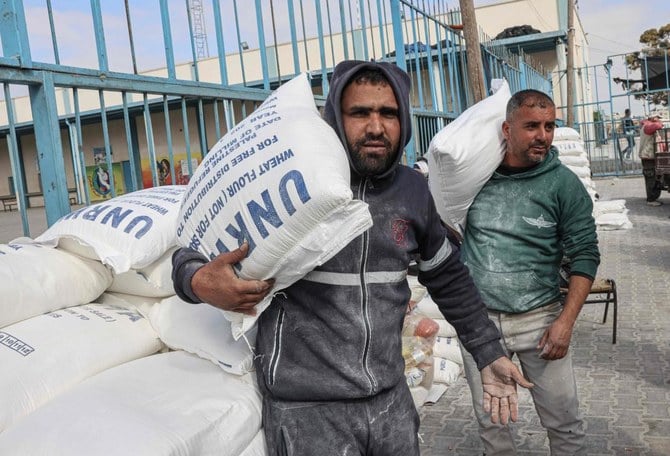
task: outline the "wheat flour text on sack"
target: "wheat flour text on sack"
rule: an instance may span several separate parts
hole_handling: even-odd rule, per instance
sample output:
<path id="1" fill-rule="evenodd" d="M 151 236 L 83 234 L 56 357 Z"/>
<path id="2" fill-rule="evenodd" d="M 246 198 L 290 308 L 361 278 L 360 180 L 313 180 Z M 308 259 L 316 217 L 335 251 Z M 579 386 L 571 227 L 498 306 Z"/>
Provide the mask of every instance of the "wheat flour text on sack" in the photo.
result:
<path id="1" fill-rule="evenodd" d="M 366 203 L 354 199 L 350 187 L 350 171 L 347 155 L 336 133 L 320 116 L 306 74 L 301 74 L 274 91 L 255 111 L 227 133 L 209 152 L 192 177 L 183 200 L 177 225 L 177 244 L 197 250 L 209 258 L 234 250 L 245 242 L 249 243 L 249 254 L 235 267 L 239 276 L 248 279 L 275 279 L 274 293 L 287 287 L 330 258 L 372 224 Z M 237 340 L 254 322 L 246 320 L 234 333 Z M 256 307 L 258 314 L 269 304 L 270 296 Z M 234 323 L 243 317 L 228 312 L 227 316 Z"/>

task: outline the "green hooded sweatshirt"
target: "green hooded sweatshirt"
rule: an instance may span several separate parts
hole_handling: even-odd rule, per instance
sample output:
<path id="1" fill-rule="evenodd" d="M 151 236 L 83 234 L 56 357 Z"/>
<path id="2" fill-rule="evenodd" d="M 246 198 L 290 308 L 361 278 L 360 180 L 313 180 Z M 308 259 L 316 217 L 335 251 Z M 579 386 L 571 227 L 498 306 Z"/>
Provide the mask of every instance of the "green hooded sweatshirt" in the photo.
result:
<path id="1" fill-rule="evenodd" d="M 595 223 L 592 213 L 593 205 L 589 195 L 578 177 L 558 160 L 558 151 L 553 146 L 544 161 L 529 170 L 509 175 L 496 171 L 479 193 L 469 209 L 463 245 L 463 257 L 486 304 L 489 309 L 509 313 L 522 313 L 555 302 L 560 298 L 559 283 L 559 265 L 564 255 L 570 259 L 571 274 L 594 278 L 600 261 Z"/>

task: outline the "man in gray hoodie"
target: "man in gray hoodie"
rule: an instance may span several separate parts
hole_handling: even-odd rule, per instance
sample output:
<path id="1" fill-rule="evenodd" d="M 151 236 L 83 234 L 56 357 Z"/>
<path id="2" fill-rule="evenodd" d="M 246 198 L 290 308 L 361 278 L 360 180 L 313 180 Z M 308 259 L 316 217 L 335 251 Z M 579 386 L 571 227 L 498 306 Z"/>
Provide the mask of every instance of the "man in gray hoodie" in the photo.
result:
<path id="1" fill-rule="evenodd" d="M 400 164 L 403 149 L 412 137 L 409 100 L 410 80 L 408 74 L 391 63 L 345 61 L 335 66 L 323 116 L 339 135 L 347 151 L 351 170 L 351 187 L 355 197 L 368 203 L 374 226 L 346 246 L 330 260 L 275 296 L 271 305 L 259 316 L 255 363 L 258 383 L 263 395 L 263 426 L 270 455 L 315 455 L 326 454 L 357 455 L 419 455 L 419 420 L 404 374 L 404 362 L 401 352 L 401 329 L 411 293 L 405 276 L 411 260 L 418 257 L 419 281 L 425 285 L 447 320 L 456 328 L 461 342 L 475 359 L 483 377 L 483 404 L 497 423 L 517 419 L 516 384 L 532 386 L 504 354 L 496 328 L 488 318 L 485 307 L 459 255 L 458 247 L 449 241 L 423 175 Z M 209 260 L 191 249 L 178 249 L 173 258 L 173 278 L 178 295 L 191 302 L 205 302 L 222 309 L 253 313 L 253 306 L 269 292 L 273 282 L 237 279 L 231 265 L 243 259 L 249 249 L 245 243 L 240 249 Z"/>

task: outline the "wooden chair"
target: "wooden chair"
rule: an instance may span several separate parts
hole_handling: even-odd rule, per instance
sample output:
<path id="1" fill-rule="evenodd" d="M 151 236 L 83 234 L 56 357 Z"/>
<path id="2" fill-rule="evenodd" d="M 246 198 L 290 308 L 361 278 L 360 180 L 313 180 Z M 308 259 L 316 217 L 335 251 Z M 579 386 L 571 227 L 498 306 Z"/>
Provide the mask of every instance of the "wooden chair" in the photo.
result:
<path id="1" fill-rule="evenodd" d="M 613 319 L 612 344 L 616 344 L 618 307 L 618 298 L 616 284 L 615 280 L 611 278 L 596 278 L 593 283 L 589 295 L 584 304 L 604 303 L 605 307 L 603 317 L 602 324 L 606 324 L 610 302 L 613 306 Z M 561 288 L 561 293 L 566 294 L 567 292 L 567 288 Z"/>

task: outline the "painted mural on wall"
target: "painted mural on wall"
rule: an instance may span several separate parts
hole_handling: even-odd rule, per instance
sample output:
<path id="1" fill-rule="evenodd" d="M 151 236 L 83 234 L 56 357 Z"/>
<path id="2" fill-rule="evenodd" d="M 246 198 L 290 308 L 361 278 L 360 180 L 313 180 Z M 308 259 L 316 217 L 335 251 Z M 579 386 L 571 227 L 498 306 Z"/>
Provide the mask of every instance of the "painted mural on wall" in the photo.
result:
<path id="1" fill-rule="evenodd" d="M 157 157 L 155 166 L 157 171 L 158 183 L 159 186 L 166 185 L 184 185 L 188 184 L 190 177 L 188 166 L 188 159 L 186 154 L 174 154 L 174 177 L 172 174 L 171 164 L 168 156 Z M 150 166 L 150 159 L 142 158 L 141 163 L 143 188 L 149 188 L 153 186 L 152 170 Z M 200 158 L 191 156 L 191 166 L 193 172 L 197 168 Z"/>
<path id="2" fill-rule="evenodd" d="M 92 202 L 103 201 L 112 198 L 112 178 L 108 169 L 107 163 L 100 163 L 96 165 L 86 167 L 86 175 L 90 198 Z M 123 170 L 120 163 L 112 163 L 113 182 L 117 196 L 126 193 Z"/>

